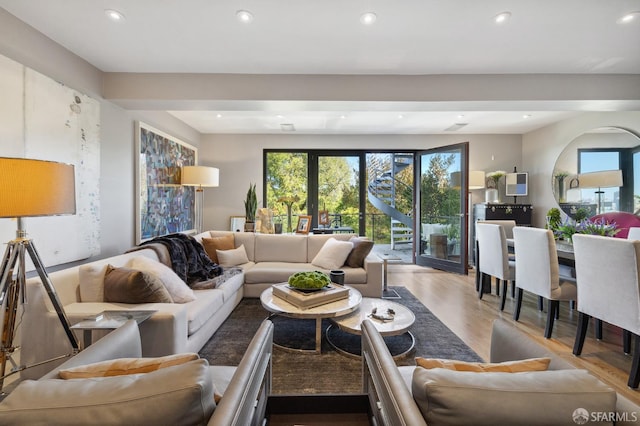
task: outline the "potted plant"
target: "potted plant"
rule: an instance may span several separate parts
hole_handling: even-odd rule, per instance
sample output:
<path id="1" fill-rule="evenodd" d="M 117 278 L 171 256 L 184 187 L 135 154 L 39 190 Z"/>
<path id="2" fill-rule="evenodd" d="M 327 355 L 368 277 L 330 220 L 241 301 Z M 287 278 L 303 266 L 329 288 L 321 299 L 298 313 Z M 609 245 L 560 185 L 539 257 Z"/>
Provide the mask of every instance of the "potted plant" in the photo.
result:
<path id="1" fill-rule="evenodd" d="M 499 184 L 501 178 L 506 175 L 506 171 L 498 170 L 486 174 L 486 178 L 487 188 L 485 192 L 485 201 L 488 203 L 500 203 Z"/>
<path id="2" fill-rule="evenodd" d="M 257 207 L 256 184 L 250 184 L 244 203 L 245 207 L 245 232 L 255 232 L 255 222 Z"/>
<path id="3" fill-rule="evenodd" d="M 561 223 L 561 213 L 559 209 L 557 208 L 552 208 L 548 210 L 546 217 L 546 228 L 555 231 Z"/>

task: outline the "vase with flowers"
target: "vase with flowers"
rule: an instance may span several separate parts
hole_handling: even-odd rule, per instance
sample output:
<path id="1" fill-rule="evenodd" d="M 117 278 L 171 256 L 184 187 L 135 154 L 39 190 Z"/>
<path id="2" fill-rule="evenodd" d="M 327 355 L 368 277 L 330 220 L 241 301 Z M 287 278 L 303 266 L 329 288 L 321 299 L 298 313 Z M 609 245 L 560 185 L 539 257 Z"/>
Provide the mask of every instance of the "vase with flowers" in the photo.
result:
<path id="1" fill-rule="evenodd" d="M 561 172 L 557 172 L 554 176 L 557 182 L 558 193 L 557 193 L 559 201 L 561 203 L 566 201 L 565 198 L 565 187 L 564 183 L 565 179 L 569 174 L 568 172 L 562 171 Z"/>
<path id="2" fill-rule="evenodd" d="M 485 192 L 485 201 L 488 203 L 500 203 L 499 183 L 501 178 L 506 175 L 506 171 L 499 170 L 498 171 L 490 172 L 486 174 L 486 180 L 487 188 Z"/>

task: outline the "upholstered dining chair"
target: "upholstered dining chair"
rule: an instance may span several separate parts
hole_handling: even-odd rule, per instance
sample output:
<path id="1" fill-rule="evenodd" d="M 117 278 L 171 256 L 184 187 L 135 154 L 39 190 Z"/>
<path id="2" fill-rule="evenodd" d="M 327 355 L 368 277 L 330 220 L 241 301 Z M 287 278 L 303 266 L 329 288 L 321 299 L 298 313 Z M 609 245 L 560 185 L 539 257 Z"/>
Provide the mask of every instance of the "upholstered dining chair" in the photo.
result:
<path id="1" fill-rule="evenodd" d="M 475 223 L 485 223 L 494 224 L 502 226 L 505 232 L 505 236 L 508 240 L 513 238 L 513 229 L 516 225 L 515 220 L 480 220 Z M 481 273 L 476 273 L 476 291 L 479 291 L 481 279 L 480 278 Z M 475 239 L 474 244 L 476 244 L 476 255 L 479 256 L 479 251 L 477 245 L 477 230 Z M 479 260 L 477 257 L 475 260 L 476 268 L 479 264 Z M 514 296 L 515 287 L 512 285 L 512 296 Z M 511 260 L 515 260 L 514 259 L 510 257 Z"/>
<path id="2" fill-rule="evenodd" d="M 519 321 L 524 289 L 548 300 L 547 319 L 544 337 L 551 338 L 554 322 L 559 309 L 559 302 L 576 300 L 577 293 L 576 280 L 570 277 L 561 277 L 559 273 L 559 266 L 554 236 L 551 230 L 529 227 L 523 227 L 515 226 L 514 231 L 514 245 L 516 256 L 516 306 L 513 313 L 514 321 Z"/>
<path id="3" fill-rule="evenodd" d="M 482 298 L 484 291 L 484 287 L 482 284 L 484 275 L 496 278 L 497 292 L 500 295 L 499 288 L 502 281 L 502 288 L 500 310 L 503 311 L 506 301 L 507 285 L 508 281 L 512 282 L 516 279 L 515 274 L 515 263 L 509 260 L 505 231 L 501 225 L 492 224 L 484 222 L 476 222 L 476 231 L 478 243 L 478 249 L 480 253 L 479 260 L 478 270 L 481 275 L 479 289 L 479 297 Z"/>
<path id="4" fill-rule="evenodd" d="M 618 327 L 634 335 L 635 341 L 632 365 L 628 382 L 628 387 L 637 388 L 640 382 L 640 301 L 640 241 L 591 235 L 575 234 L 573 238 L 576 272 L 579 298 L 578 303 L 579 318 L 573 352 L 577 356 L 581 355 L 589 323 L 590 316 Z"/>
<path id="5" fill-rule="evenodd" d="M 632 240 L 640 240 L 640 227 L 630 227 L 628 230 L 628 232 L 627 239 Z"/>

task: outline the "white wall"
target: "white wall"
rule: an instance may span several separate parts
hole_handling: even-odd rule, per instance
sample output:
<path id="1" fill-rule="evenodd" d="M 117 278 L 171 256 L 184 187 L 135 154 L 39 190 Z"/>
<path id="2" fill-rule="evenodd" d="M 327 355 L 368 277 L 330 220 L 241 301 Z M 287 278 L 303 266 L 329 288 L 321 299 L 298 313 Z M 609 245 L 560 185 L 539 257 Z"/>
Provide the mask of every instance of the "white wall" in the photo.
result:
<path id="1" fill-rule="evenodd" d="M 228 229 L 230 216 L 244 216 L 244 198 L 250 183 L 257 183 L 258 201 L 262 203 L 263 149 L 325 149 L 418 150 L 470 141 L 470 170 L 481 170 L 488 171 L 501 170 L 512 171 L 514 166 L 522 170 L 521 135 L 461 135 L 366 135 L 330 136 L 308 135 L 203 135 L 199 153 L 199 164 L 220 168 L 220 187 L 205 189 L 204 229 Z M 484 198 L 484 191 L 473 191 L 473 202 L 482 202 Z"/>
<path id="2" fill-rule="evenodd" d="M 586 113 L 578 117 L 557 123 L 524 135 L 522 145 L 523 170 L 529 172 L 531 200 L 534 206 L 534 225 L 541 227 L 545 224 L 546 212 L 553 207 L 557 207 L 552 190 L 552 177 L 555 161 L 567 145 L 575 138 L 584 132 L 600 127 L 611 126 L 621 127 L 640 135 L 640 112 L 603 112 L 601 113 Z"/>
<path id="3" fill-rule="evenodd" d="M 135 244 L 135 173 L 134 160 L 135 148 L 134 125 L 136 120 L 141 120 L 157 128 L 175 136 L 197 147 L 200 143 L 200 134 L 174 117 L 164 112 L 150 111 L 127 111 L 104 99 L 100 96 L 102 88 L 102 72 L 88 63 L 12 16 L 4 10 L 0 8 L 0 53 L 10 58 L 90 96 L 100 102 L 101 138 L 100 186 L 101 236 L 99 258 L 121 253 Z"/>

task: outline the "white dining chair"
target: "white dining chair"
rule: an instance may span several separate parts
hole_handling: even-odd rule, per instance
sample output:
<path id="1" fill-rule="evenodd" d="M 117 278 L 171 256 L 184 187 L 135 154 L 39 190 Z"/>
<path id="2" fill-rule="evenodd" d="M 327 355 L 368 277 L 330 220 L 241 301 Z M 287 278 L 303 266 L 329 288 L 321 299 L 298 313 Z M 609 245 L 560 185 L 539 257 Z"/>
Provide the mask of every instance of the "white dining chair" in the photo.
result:
<path id="1" fill-rule="evenodd" d="M 628 233 L 627 239 L 630 240 L 640 240 L 640 227 L 630 227 Z"/>
<path id="2" fill-rule="evenodd" d="M 628 387 L 637 388 L 640 382 L 640 306 L 640 241 L 636 240 L 589 235 L 575 234 L 573 238 L 576 272 L 578 283 L 578 305 L 579 317 L 573 354 L 577 356 L 581 355 L 590 319 L 592 317 L 616 326 L 634 335 L 635 342 L 632 365 L 628 382 Z"/>
<path id="3" fill-rule="evenodd" d="M 481 275 L 479 289 L 479 297 L 482 298 L 484 292 L 483 277 L 485 275 L 496 278 L 497 294 L 500 294 L 500 283 L 502 283 L 502 288 L 500 310 L 503 311 L 506 301 L 507 285 L 508 281 L 514 282 L 516 278 L 515 273 L 515 263 L 509 259 L 505 233 L 504 228 L 500 225 L 492 224 L 484 222 L 477 222 L 476 227 L 477 241 L 478 239 L 479 261 L 478 270 Z"/>
<path id="4" fill-rule="evenodd" d="M 529 227 L 514 227 L 514 245 L 516 257 L 516 305 L 513 315 L 515 321 L 519 321 L 524 289 L 548 300 L 547 319 L 544 337 L 551 338 L 554 322 L 559 311 L 559 302 L 577 300 L 576 280 L 570 277 L 560 276 L 558 260 L 554 236 L 551 230 Z"/>
<path id="5" fill-rule="evenodd" d="M 480 220 L 475 223 L 483 223 L 494 224 L 502 226 L 504 230 L 506 239 L 513 239 L 513 229 L 516 225 L 515 220 Z M 477 243 L 477 230 L 474 244 L 476 244 L 476 253 L 475 264 L 477 268 L 479 264 L 479 251 Z M 481 278 L 479 272 L 476 275 L 476 291 L 479 291 L 480 287 Z M 516 287 L 512 286 L 512 298 L 515 294 L 515 288 Z M 510 260 L 514 260 L 512 256 L 510 254 Z M 499 296 L 499 287 L 497 290 Z"/>

